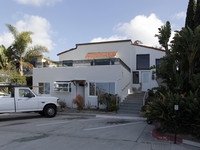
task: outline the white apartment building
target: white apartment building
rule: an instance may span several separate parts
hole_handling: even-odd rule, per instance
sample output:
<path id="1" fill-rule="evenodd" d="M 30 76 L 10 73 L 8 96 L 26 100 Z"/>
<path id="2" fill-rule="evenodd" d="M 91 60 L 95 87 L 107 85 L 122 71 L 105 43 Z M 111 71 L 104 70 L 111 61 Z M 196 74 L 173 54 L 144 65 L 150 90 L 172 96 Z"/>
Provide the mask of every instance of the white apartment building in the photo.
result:
<path id="1" fill-rule="evenodd" d="M 35 89 L 36 94 L 47 94 L 58 97 L 62 100 L 66 102 L 68 107 L 75 107 L 72 102 L 72 101 L 76 96 L 78 94 L 82 95 L 84 99 L 86 107 L 98 107 L 98 101 L 97 99 L 99 91 L 118 95 L 122 102 L 128 94 L 135 90 L 147 91 L 147 90 L 152 88 L 158 86 L 154 72 L 156 70 L 151 70 L 150 67 L 154 65 L 158 65 L 160 63 L 160 59 L 165 55 L 165 51 L 160 49 L 139 45 L 133 44 L 131 40 L 121 40 L 119 41 L 114 41 L 90 43 L 77 44 L 75 48 L 68 50 L 58 54 L 59 58 L 59 62 L 57 62 L 57 66 L 40 68 L 34 68 L 33 73 L 33 85 L 40 87 Z"/>

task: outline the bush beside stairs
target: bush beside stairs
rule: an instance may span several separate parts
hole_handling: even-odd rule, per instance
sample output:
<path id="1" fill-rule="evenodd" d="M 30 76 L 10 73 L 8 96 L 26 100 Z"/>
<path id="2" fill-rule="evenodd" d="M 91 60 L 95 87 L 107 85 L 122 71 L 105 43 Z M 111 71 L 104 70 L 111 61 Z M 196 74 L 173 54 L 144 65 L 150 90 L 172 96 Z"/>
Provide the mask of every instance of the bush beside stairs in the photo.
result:
<path id="1" fill-rule="evenodd" d="M 123 114 L 138 114 L 139 116 L 141 108 L 143 104 L 143 98 L 145 93 L 143 92 L 135 92 L 134 94 L 130 94 L 126 97 L 124 101 L 120 103 L 119 108 L 119 109 L 118 113 Z"/>

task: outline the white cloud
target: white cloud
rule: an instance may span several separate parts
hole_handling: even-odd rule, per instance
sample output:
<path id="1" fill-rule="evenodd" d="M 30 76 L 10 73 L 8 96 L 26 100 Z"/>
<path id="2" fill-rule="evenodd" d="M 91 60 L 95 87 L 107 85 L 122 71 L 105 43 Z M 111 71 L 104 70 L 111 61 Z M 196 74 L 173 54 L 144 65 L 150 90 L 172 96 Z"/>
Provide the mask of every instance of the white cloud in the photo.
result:
<path id="1" fill-rule="evenodd" d="M 180 12 L 176 14 L 175 13 L 174 18 L 175 18 L 179 20 L 187 18 L 186 17 L 186 12 Z"/>
<path id="2" fill-rule="evenodd" d="M 51 26 L 49 22 L 44 18 L 38 16 L 34 16 L 24 15 L 24 18 L 21 20 L 17 21 L 16 25 L 14 25 L 17 29 L 20 32 L 25 31 L 29 31 L 33 32 L 33 35 L 31 35 L 33 43 L 31 44 L 34 45 L 40 45 L 45 46 L 50 50 L 52 50 L 55 45 L 51 39 L 51 38 L 50 34 L 52 33 L 51 28 Z M 14 38 L 13 38 L 12 34 L 8 32 L 4 32 L 1 36 L 0 34 L 0 44 L 4 44 L 6 47 L 12 44 Z"/>
<path id="3" fill-rule="evenodd" d="M 155 34 L 158 34 L 158 28 L 162 26 L 164 23 L 154 14 L 152 14 L 148 17 L 143 15 L 139 15 L 134 18 L 129 22 L 121 23 L 114 27 L 114 30 L 118 33 L 114 37 L 120 37 L 117 39 L 124 39 L 124 37 L 129 38 L 127 39 L 132 39 L 132 42 L 139 40 L 145 45 L 152 46 L 159 46 L 158 40 L 155 36 Z M 113 37 L 113 36 L 112 36 L 108 38 L 103 38 L 99 37 L 94 39 L 100 39 L 98 40 L 105 39 L 109 39 Z M 92 42 L 94 40 L 93 38 Z"/>
<path id="4" fill-rule="evenodd" d="M 118 35 L 114 35 L 108 38 L 103 38 L 101 37 L 95 38 L 90 42 L 97 42 L 110 41 L 120 40 L 127 39 L 127 37 L 117 36 Z"/>
<path id="5" fill-rule="evenodd" d="M 37 7 L 44 5 L 48 6 L 52 6 L 56 4 L 54 3 L 62 2 L 62 0 L 14 0 L 20 4 L 29 5 L 39 6 Z"/>
<path id="6" fill-rule="evenodd" d="M 4 32 L 4 33 L 0 35 L 0 45 L 4 45 L 6 47 L 10 46 L 14 40 L 14 38 L 11 33 L 7 32 Z"/>

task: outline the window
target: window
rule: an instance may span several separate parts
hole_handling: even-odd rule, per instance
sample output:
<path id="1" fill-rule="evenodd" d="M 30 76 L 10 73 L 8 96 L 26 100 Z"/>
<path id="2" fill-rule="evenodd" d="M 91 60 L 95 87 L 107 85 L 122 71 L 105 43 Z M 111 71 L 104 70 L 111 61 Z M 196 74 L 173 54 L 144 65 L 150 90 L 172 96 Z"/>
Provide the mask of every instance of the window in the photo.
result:
<path id="1" fill-rule="evenodd" d="M 39 83 L 39 94 L 50 94 L 50 83 Z"/>
<path id="2" fill-rule="evenodd" d="M 35 96 L 30 90 L 26 89 L 19 89 L 19 97 L 21 98 L 25 97 L 32 98 L 30 97 L 35 97 Z"/>
<path id="3" fill-rule="evenodd" d="M 150 58 L 149 54 L 145 54 L 143 55 L 137 55 L 137 70 L 149 70 L 150 65 L 150 61 L 149 56 Z"/>
<path id="4" fill-rule="evenodd" d="M 89 85 L 90 86 L 89 89 L 89 95 L 94 96 L 95 96 L 96 91 L 95 88 L 95 83 L 94 82 L 90 82 Z"/>
<path id="5" fill-rule="evenodd" d="M 156 59 L 156 67 L 160 67 L 161 65 L 161 60 L 160 59 Z"/>
<path id="6" fill-rule="evenodd" d="M 63 66 L 73 66 L 73 61 L 71 60 L 66 60 L 68 61 L 63 61 Z"/>
<path id="7" fill-rule="evenodd" d="M 72 88 L 71 87 L 71 82 L 63 81 L 56 81 L 58 82 L 54 82 L 54 91 L 65 92 L 71 92 Z"/>
<path id="8" fill-rule="evenodd" d="M 95 59 L 97 60 L 93 60 L 95 61 L 95 65 L 110 65 L 110 59 Z"/>
<path id="9" fill-rule="evenodd" d="M 98 83 L 90 82 L 90 90 L 89 92 L 90 96 L 96 96 L 107 93 L 111 94 L 115 94 L 115 83 L 110 82 L 104 83 Z"/>
<path id="10" fill-rule="evenodd" d="M 134 71 L 133 74 L 133 84 L 139 84 L 139 71 Z"/>

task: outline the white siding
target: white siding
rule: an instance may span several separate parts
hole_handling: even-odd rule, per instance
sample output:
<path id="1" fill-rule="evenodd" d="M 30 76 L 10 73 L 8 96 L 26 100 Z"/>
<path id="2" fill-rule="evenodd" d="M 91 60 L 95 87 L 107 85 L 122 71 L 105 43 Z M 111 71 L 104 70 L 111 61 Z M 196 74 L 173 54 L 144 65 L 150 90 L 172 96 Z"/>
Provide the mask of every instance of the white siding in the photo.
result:
<path id="1" fill-rule="evenodd" d="M 124 68 L 120 65 L 110 65 L 105 66 L 91 66 L 71 67 L 50 68 L 44 68 L 34 69 L 33 72 L 34 76 L 33 77 L 33 86 L 37 86 L 39 82 L 49 82 L 51 87 L 50 86 L 51 95 L 54 96 L 58 97 L 62 100 L 66 102 L 68 107 L 73 107 L 72 100 L 73 99 L 80 93 L 76 93 L 76 88 L 72 83 L 72 91 L 71 93 L 65 92 L 57 92 L 53 91 L 53 83 L 56 81 L 61 81 L 80 80 L 84 80 L 88 83 L 85 87 L 85 105 L 89 104 L 93 105 L 93 106 L 97 104 L 97 97 L 95 96 L 89 96 L 89 82 L 114 82 L 115 84 L 116 94 L 118 94 L 121 98 L 121 92 L 124 85 L 124 84 L 129 83 L 130 79 L 126 77 L 128 76 L 128 71 L 125 69 L 121 69 Z M 38 89 L 35 91 L 38 92 Z M 122 85 L 122 81 L 123 79 L 123 83 Z"/>
<path id="2" fill-rule="evenodd" d="M 133 47 L 129 41 L 127 43 L 127 41 L 125 42 L 109 43 L 97 44 L 79 45 L 78 46 L 76 49 L 59 55 L 59 59 L 60 61 L 67 60 L 82 60 L 86 59 L 85 57 L 87 53 L 104 52 L 117 52 L 117 57 L 121 59 L 123 61 L 129 66 L 130 66 L 131 54 L 133 50 Z"/>

